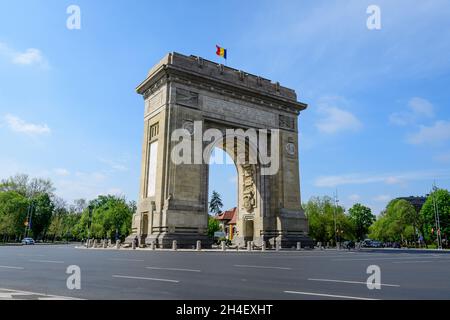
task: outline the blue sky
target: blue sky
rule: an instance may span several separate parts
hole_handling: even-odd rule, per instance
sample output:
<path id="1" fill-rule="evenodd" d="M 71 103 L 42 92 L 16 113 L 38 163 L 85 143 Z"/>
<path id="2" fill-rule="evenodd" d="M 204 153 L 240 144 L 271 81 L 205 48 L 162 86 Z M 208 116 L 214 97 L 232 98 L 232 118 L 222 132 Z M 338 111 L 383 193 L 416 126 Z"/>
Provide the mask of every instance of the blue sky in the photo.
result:
<path id="1" fill-rule="evenodd" d="M 219 44 L 228 49 L 228 65 L 271 79 L 296 90 L 300 100 L 310 105 L 300 116 L 300 161 L 302 197 L 304 201 L 315 195 L 332 195 L 337 187 L 341 204 L 348 208 L 355 202 L 362 202 L 378 213 L 390 199 L 399 196 L 422 195 L 428 192 L 434 179 L 439 187 L 450 188 L 450 18 L 450 2 L 441 0 L 427 1 L 235 1 L 71 1 L 53 0 L 39 1 L 0 1 L 0 178 L 20 172 L 53 179 L 59 195 L 69 200 L 82 197 L 91 198 L 102 193 L 124 194 L 130 199 L 137 199 L 143 124 L 143 99 L 133 90 L 145 77 L 148 69 L 169 51 L 198 55 L 216 62 L 215 45 Z M 234 206 L 236 199 L 235 169 L 231 166 L 211 168 L 211 188 L 222 193 L 226 207 Z M 66 9 L 71 3 L 81 7 L 81 30 L 68 30 Z M 372 3 L 381 8 L 381 30 L 368 30 L 366 9 Z"/>

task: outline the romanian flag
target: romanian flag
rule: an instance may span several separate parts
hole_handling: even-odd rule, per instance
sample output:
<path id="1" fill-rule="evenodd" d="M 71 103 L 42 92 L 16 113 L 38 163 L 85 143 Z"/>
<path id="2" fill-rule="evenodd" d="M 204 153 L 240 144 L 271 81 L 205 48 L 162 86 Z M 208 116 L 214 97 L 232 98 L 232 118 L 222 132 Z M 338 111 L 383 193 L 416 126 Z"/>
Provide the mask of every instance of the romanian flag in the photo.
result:
<path id="1" fill-rule="evenodd" d="M 217 45 L 216 46 L 217 49 L 216 54 L 219 56 L 225 58 L 223 59 L 227 59 L 227 50 Z"/>

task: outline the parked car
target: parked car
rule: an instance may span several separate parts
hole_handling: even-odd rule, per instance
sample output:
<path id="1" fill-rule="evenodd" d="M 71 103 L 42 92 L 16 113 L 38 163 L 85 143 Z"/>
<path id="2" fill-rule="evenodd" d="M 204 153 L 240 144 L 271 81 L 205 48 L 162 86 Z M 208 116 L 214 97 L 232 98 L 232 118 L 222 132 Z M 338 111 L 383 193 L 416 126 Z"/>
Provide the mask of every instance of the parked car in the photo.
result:
<path id="1" fill-rule="evenodd" d="M 381 248 L 383 247 L 383 243 L 379 241 L 371 241 L 371 247 L 374 248 Z"/>
<path id="2" fill-rule="evenodd" d="M 354 249 L 355 247 L 355 243 L 351 240 L 349 241 L 344 241 L 342 247 L 346 249 Z"/>
<path id="3" fill-rule="evenodd" d="M 370 239 L 365 239 L 365 240 L 361 242 L 361 247 L 364 247 L 368 248 L 372 247 L 372 240 Z"/>
<path id="4" fill-rule="evenodd" d="M 25 238 L 22 240 L 22 244 L 25 245 L 34 245 L 35 243 L 34 239 L 30 238 Z"/>

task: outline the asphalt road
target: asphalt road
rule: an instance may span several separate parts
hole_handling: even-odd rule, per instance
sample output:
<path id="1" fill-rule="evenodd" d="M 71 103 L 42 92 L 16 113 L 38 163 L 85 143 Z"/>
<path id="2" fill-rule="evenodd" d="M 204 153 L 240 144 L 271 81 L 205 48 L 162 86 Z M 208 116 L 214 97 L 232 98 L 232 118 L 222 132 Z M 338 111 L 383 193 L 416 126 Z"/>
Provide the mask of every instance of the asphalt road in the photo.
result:
<path id="1" fill-rule="evenodd" d="M 36 246 L 0 247 L 0 299 L 59 299 L 70 298 L 93 299 L 220 299 L 400 299 L 450 299 L 450 254 L 387 252 L 354 252 L 329 250 L 264 252 L 200 252 L 170 251 L 77 249 L 72 246 Z M 78 265 L 81 271 L 81 289 L 69 290 L 65 283 L 69 276 L 66 271 L 69 265 Z M 366 281 L 369 276 L 366 272 L 369 265 L 379 265 L 381 273 L 381 289 L 368 290 Z"/>

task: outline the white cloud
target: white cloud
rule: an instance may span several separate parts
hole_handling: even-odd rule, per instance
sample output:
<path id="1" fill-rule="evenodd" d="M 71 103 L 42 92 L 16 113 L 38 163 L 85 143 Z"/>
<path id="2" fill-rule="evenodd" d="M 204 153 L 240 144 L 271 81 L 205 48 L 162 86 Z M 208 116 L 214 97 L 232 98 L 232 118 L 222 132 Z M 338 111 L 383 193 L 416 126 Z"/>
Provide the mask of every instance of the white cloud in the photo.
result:
<path id="1" fill-rule="evenodd" d="M 448 140 L 450 140 L 450 121 L 437 121 L 434 125 L 430 126 L 425 126 L 421 125 L 419 131 L 419 132 L 410 135 L 407 139 L 409 143 L 414 144 L 439 144 Z"/>
<path id="2" fill-rule="evenodd" d="M 322 115 L 322 118 L 316 122 L 316 126 L 319 131 L 323 133 L 330 134 L 334 134 L 343 131 L 356 131 L 360 129 L 362 125 L 355 115 L 348 111 L 336 106 L 336 104 L 347 104 L 346 100 L 340 97 L 325 97 L 319 100 L 318 107 L 318 113 Z"/>
<path id="3" fill-rule="evenodd" d="M 415 123 L 419 120 L 426 118 L 434 118 L 434 108 L 432 104 L 428 100 L 418 97 L 414 97 L 409 100 L 408 105 L 409 111 L 392 113 L 389 117 L 389 122 L 395 125 L 404 126 Z"/>
<path id="4" fill-rule="evenodd" d="M 70 201 L 79 198 L 92 199 L 98 196 L 98 195 L 112 193 L 112 194 L 121 193 L 117 188 L 112 188 L 109 186 L 110 182 L 107 175 L 101 172 L 75 172 L 75 175 L 63 176 L 54 180 L 58 195 L 59 195 Z"/>
<path id="5" fill-rule="evenodd" d="M 8 126 L 12 131 L 20 133 L 24 133 L 32 136 L 44 134 L 50 134 L 51 131 L 47 124 L 37 124 L 29 123 L 14 115 L 8 114 L 4 118 Z"/>
<path id="6" fill-rule="evenodd" d="M 237 176 L 232 176 L 230 177 L 229 177 L 228 181 L 232 184 L 236 184 L 237 182 Z"/>
<path id="7" fill-rule="evenodd" d="M 0 43 L 0 56 L 4 56 L 8 61 L 14 64 L 28 66 L 35 65 L 43 67 L 48 67 L 48 63 L 40 50 L 35 48 L 29 48 L 22 52 L 16 50 L 10 47 L 4 43 Z"/>
<path id="8" fill-rule="evenodd" d="M 67 169 L 61 168 L 56 168 L 55 170 L 54 168 L 54 173 L 59 176 L 69 176 L 70 174 L 70 173 Z"/>
<path id="9" fill-rule="evenodd" d="M 23 65 L 41 64 L 45 60 L 44 59 L 40 50 L 34 48 L 30 48 L 25 51 L 25 52 L 21 53 L 17 53 L 13 58 L 13 63 Z"/>
<path id="10" fill-rule="evenodd" d="M 392 113 L 389 117 L 389 122 L 392 124 L 400 126 L 406 126 L 406 125 L 414 123 L 415 119 L 415 117 L 410 113 L 405 112 L 401 112 L 399 113 Z"/>
<path id="11" fill-rule="evenodd" d="M 342 185 L 358 185 L 375 183 L 394 184 L 404 184 L 408 181 L 413 181 L 430 180 L 438 178 L 446 178 L 450 177 L 450 171 L 416 171 L 414 172 L 409 172 L 397 174 L 378 174 L 368 175 L 355 173 L 349 174 L 339 175 L 321 176 L 316 179 L 314 183 L 315 187 L 328 187 L 326 188 L 336 187 Z"/>
<path id="12" fill-rule="evenodd" d="M 386 202 L 391 200 L 393 198 L 389 195 L 379 195 L 375 197 L 374 196 L 373 201 L 378 202 Z"/>
<path id="13" fill-rule="evenodd" d="M 433 159 L 436 161 L 444 163 L 449 163 L 450 161 L 450 152 L 445 152 L 447 153 L 443 153 L 435 156 Z"/>
<path id="14" fill-rule="evenodd" d="M 121 196 L 124 194 L 122 190 L 119 188 L 111 188 L 107 190 L 106 194 L 110 195 Z"/>
<path id="15" fill-rule="evenodd" d="M 107 165 L 112 169 L 115 171 L 122 171 L 120 172 L 128 171 L 129 169 L 126 165 L 121 162 L 109 159 L 101 158 L 98 159 L 98 160 L 103 163 Z"/>
<path id="16" fill-rule="evenodd" d="M 360 195 L 356 194 L 353 194 L 349 196 L 348 199 L 353 202 L 355 202 L 359 200 L 360 200 L 361 196 L 360 198 Z"/>
<path id="17" fill-rule="evenodd" d="M 419 97 L 415 97 L 411 99 L 410 100 L 408 104 L 408 105 L 416 115 L 421 115 L 430 118 L 434 117 L 434 108 L 432 104 L 427 100 Z"/>

